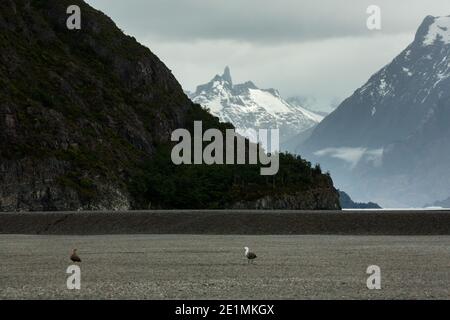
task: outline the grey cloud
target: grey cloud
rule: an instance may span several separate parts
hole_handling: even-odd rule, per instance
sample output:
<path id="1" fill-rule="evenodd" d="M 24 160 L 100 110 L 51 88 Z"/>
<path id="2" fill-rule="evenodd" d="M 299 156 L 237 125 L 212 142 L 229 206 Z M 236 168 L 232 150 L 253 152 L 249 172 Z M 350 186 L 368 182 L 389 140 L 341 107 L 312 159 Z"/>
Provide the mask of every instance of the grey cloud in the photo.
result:
<path id="1" fill-rule="evenodd" d="M 450 14 L 449 0 L 435 0 L 431 1 L 415 0 L 323 0 L 319 1 L 293 0 L 142 0 L 87 0 L 93 6 L 101 9 L 116 20 L 127 32 L 140 37 L 162 38 L 167 41 L 217 40 L 233 40 L 249 42 L 282 42 L 315 40 L 327 38 L 355 36 L 366 36 L 371 33 L 366 27 L 366 8 L 373 3 L 382 8 L 383 33 L 400 33 L 414 30 L 427 14 L 444 15 Z"/>
<path id="2" fill-rule="evenodd" d="M 199 84 L 207 82 L 216 74 L 222 72 L 225 65 L 230 65 L 235 82 L 251 80 L 263 88 L 276 88 L 286 97 L 297 95 L 313 97 L 320 102 L 320 109 L 327 110 L 338 100 L 342 101 L 366 81 L 375 72 L 388 63 L 412 41 L 416 30 L 426 15 L 450 15 L 449 0 L 291 0 L 108 0 L 86 0 L 93 6 L 105 12 L 127 33 L 134 36 L 160 57 L 173 72 L 185 89 L 192 90 Z M 382 31 L 370 31 L 366 29 L 367 7 L 372 4 L 379 5 L 382 10 Z"/>
<path id="3" fill-rule="evenodd" d="M 324 110 L 329 109 L 325 106 L 335 103 L 336 98 L 342 100 L 367 81 L 370 75 L 377 71 L 391 60 L 413 40 L 413 34 L 380 36 L 372 38 L 348 38 L 332 39 L 308 43 L 302 43 L 280 44 L 276 46 L 268 46 L 229 41 L 200 41 L 193 43 L 182 43 L 162 42 L 140 39 L 147 45 L 173 70 L 175 75 L 187 90 L 193 90 L 196 85 L 207 82 L 216 74 L 222 72 L 224 65 L 230 65 L 233 78 L 236 82 L 251 80 L 259 87 L 279 89 L 281 94 L 286 97 L 297 95 L 303 95 L 315 97 L 320 100 Z"/>

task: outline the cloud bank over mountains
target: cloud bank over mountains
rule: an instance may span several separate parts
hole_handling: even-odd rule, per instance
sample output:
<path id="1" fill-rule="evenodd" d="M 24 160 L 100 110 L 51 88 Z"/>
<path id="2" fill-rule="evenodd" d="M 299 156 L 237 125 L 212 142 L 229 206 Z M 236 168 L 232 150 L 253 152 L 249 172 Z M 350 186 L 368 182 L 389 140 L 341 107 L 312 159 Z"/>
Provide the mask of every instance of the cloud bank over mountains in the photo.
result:
<path id="1" fill-rule="evenodd" d="M 198 83 L 208 81 L 210 76 L 225 65 L 233 67 L 237 83 L 252 78 L 262 87 L 276 87 L 284 97 L 302 95 L 315 97 L 323 101 L 320 108 L 325 111 L 336 99 L 343 100 L 365 81 L 368 74 L 373 74 L 386 64 L 413 40 L 412 36 L 417 26 L 427 14 L 444 15 L 449 9 L 447 0 L 424 1 L 420 0 L 376 1 L 382 10 L 382 31 L 369 31 L 366 27 L 366 9 L 374 1 L 358 0 L 326 0 L 316 3 L 304 0 L 249 0 L 241 1 L 177 0 L 173 1 L 159 0 L 88 0 L 88 2 L 111 16 L 124 31 L 150 47 L 170 68 L 186 90 L 193 91 Z"/>

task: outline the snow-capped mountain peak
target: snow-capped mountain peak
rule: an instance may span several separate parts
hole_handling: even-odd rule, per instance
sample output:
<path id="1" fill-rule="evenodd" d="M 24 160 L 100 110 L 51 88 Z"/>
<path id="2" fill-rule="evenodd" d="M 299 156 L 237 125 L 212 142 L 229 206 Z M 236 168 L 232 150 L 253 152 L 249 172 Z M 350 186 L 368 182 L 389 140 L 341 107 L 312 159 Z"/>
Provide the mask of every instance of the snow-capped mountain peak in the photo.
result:
<path id="1" fill-rule="evenodd" d="M 421 205 L 447 196 L 450 188 L 450 128 L 448 124 L 450 120 L 450 17 L 439 17 L 427 16 L 419 27 L 413 42 L 387 65 L 371 76 L 367 82 L 341 103 L 339 107 L 322 121 L 313 131 L 310 136 L 297 150 L 309 160 L 318 162 L 332 173 L 336 184 L 361 200 L 369 198 L 386 205 Z"/>
<path id="2" fill-rule="evenodd" d="M 267 129 L 280 128 L 280 137 L 282 141 L 288 140 L 299 133 L 309 129 L 314 126 L 322 120 L 323 116 L 316 114 L 297 105 L 290 104 L 282 98 L 279 92 L 274 89 L 260 89 L 253 82 L 249 81 L 239 84 L 234 84 L 231 75 L 230 68 L 226 67 L 222 75 L 216 75 L 210 82 L 198 86 L 195 92 L 190 94 L 190 98 L 195 102 L 209 109 L 211 113 L 219 117 L 221 121 L 232 123 L 240 132 L 245 132 L 249 129 L 258 129 L 262 128 Z"/>

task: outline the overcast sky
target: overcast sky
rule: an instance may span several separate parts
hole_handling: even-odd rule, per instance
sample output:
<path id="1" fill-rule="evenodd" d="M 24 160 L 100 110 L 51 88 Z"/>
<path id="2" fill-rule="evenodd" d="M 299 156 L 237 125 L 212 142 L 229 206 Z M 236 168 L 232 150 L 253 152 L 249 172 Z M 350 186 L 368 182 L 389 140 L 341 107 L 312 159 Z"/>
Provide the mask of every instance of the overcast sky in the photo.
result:
<path id="1" fill-rule="evenodd" d="M 315 97 L 322 109 L 326 109 L 330 101 L 342 100 L 367 81 L 372 74 L 388 63 L 413 40 L 415 32 L 426 15 L 450 15 L 450 0 L 318 0 L 126 0 L 87 0 L 92 6 L 104 12 L 114 20 L 120 28 L 143 44 L 147 46 L 165 62 L 186 90 L 194 90 L 197 85 L 207 82 L 216 74 L 221 73 L 226 65 L 230 66 L 234 83 L 251 80 L 261 88 L 277 88 L 284 97 L 299 95 Z M 365 11 L 369 5 L 377 5 L 381 8 L 382 30 L 369 31 L 366 26 L 368 15 Z"/>

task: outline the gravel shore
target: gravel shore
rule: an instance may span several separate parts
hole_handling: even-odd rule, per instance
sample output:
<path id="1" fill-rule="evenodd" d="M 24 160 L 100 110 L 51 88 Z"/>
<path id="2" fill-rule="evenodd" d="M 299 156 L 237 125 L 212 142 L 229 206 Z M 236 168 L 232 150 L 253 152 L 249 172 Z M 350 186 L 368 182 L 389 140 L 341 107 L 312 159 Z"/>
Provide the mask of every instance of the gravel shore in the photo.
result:
<path id="1" fill-rule="evenodd" d="M 0 235 L 0 299 L 391 299 L 448 299 L 450 295 L 450 236 L 346 236 L 314 235 L 296 236 L 188 235 L 108 235 L 100 236 Z M 73 263 L 68 259 L 71 249 L 76 247 L 83 261 L 81 265 L 81 290 L 70 291 L 66 287 L 66 268 Z M 368 290 L 366 286 L 367 275 L 366 270 L 369 265 L 377 265 L 381 268 L 382 290 Z M 243 246 L 249 246 L 258 256 L 254 265 L 248 265 L 243 253 Z"/>

